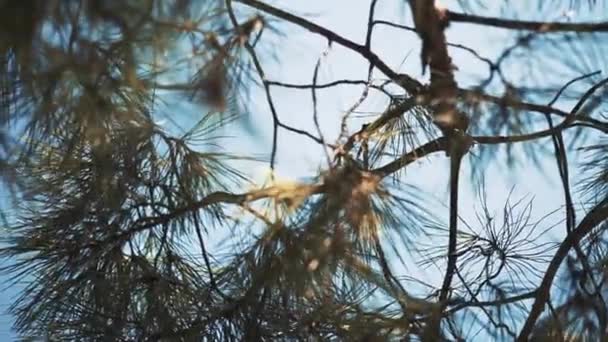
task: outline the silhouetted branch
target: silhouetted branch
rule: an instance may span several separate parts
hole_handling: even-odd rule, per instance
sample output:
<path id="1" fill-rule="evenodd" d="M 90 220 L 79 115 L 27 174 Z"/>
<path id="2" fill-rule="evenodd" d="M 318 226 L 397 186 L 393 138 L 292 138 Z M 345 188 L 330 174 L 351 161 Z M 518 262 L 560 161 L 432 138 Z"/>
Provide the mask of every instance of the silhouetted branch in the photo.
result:
<path id="1" fill-rule="evenodd" d="M 398 74 L 385 63 L 374 53 L 363 45 L 358 44 L 339 35 L 334 32 L 307 20 L 277 8 L 256 0 L 235 0 L 241 3 L 265 12 L 291 23 L 299 26 L 311 32 L 319 34 L 331 41 L 343 46 L 359 54 L 366 59 L 375 67 L 385 74 L 389 78 L 405 88 L 409 93 L 414 94 L 420 91 L 421 85 L 418 81 L 406 75 Z"/>
<path id="2" fill-rule="evenodd" d="M 508 29 L 535 31 L 540 33 L 559 32 L 595 32 L 608 31 L 608 22 L 588 23 L 551 22 L 513 20 L 501 18 L 477 16 L 477 15 L 447 11 L 447 16 L 449 21 L 477 24 L 481 25 L 498 27 Z"/>
<path id="3" fill-rule="evenodd" d="M 518 341 L 527 341 L 529 335 L 532 331 L 537 320 L 543 311 L 549 296 L 553 281 L 561 264 L 568 254 L 571 249 L 577 244 L 598 225 L 608 219 L 608 198 L 604 202 L 600 203 L 590 210 L 574 230 L 568 234 L 564 241 L 560 245 L 545 272 L 543 278 L 536 294 L 534 302 L 522 329 L 519 334 Z"/>

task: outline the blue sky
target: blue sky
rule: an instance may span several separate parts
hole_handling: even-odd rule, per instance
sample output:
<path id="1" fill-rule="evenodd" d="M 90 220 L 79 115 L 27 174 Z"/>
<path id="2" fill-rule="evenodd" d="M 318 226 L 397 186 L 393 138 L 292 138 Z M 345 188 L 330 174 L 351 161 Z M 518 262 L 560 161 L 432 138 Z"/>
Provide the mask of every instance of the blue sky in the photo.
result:
<path id="1" fill-rule="evenodd" d="M 520 163 L 509 171 L 502 162 L 490 165 L 485 172 L 488 205 L 491 212 L 499 213 L 512 190 L 511 199 L 534 198 L 531 218 L 536 219 L 556 210 L 560 210 L 538 226 L 542 229 L 557 225 L 539 238 L 546 241 L 558 241 L 563 235 L 566 227 L 556 224 L 563 219 L 563 195 L 554 159 L 543 160 L 541 170 L 523 155 L 524 151 L 518 150 Z M 281 64 L 265 63 L 265 69 L 269 79 L 289 83 L 311 83 L 315 62 L 327 48 L 325 39 L 290 25 L 283 25 L 287 38 L 282 40 L 276 51 Z M 279 7 L 300 14 L 311 14 L 312 20 L 356 42 L 364 43 L 369 1 L 317 1 L 304 2 L 280 1 L 273 2 Z M 372 48 L 388 65 L 401 72 L 420 77 L 419 40 L 414 34 L 389 28 L 379 27 L 374 32 Z M 404 181 L 422 189 L 432 206 L 432 212 L 445 223 L 448 217 L 447 208 L 448 190 L 445 170 L 449 160 L 441 153 L 407 167 Z M 280 135 L 278 154 L 277 173 L 286 178 L 310 177 L 324 164 L 323 151 L 317 144 L 299 136 L 283 131 Z M 447 31 L 448 41 L 471 47 L 491 59 L 501 53 L 505 46 L 511 43 L 512 32 L 464 24 L 453 24 Z M 362 90 L 361 86 L 340 86 L 330 90 L 318 90 L 320 125 L 327 140 L 333 142 L 339 131 L 341 114 L 359 98 Z M 272 92 L 279 116 L 286 123 L 315 132 L 310 90 L 284 89 L 273 87 Z M 343 79 L 366 79 L 367 62 L 354 53 L 334 44 L 322 63 L 319 83 Z M 474 86 L 487 71 L 487 67 L 469 54 L 457 49 L 449 49 L 455 63 L 459 68 L 455 75 L 461 87 Z M 462 171 L 460 216 L 476 230 L 476 211 L 481 209 L 474 185 L 470 176 L 470 160 L 465 160 Z M 439 287 L 444 274 L 444 264 L 423 268 L 411 263 L 404 267 L 395 263 L 394 267 L 419 280 Z M 408 7 L 397 1 L 379 1 L 376 18 L 411 24 Z M 264 129 L 266 139 L 263 143 L 253 141 L 259 148 L 257 153 L 270 152 L 271 118 L 263 96 L 260 92 L 256 120 Z M 370 95 L 358 110 L 364 113 L 381 113 L 386 107 L 387 101 L 380 95 Z M 524 84 L 531 83 L 526 64 L 531 63 L 523 59 L 518 66 L 508 69 L 512 80 Z M 370 117 L 354 122 L 350 127 L 350 134 L 359 129 L 361 123 L 371 121 Z M 423 244 L 433 245 L 444 242 L 421 237 Z M 568 111 L 572 103 L 561 101 L 556 105 Z M 567 8 L 556 12 L 552 19 L 558 19 Z M 452 9 L 459 9 L 453 1 L 445 4 Z M 494 153 L 504 153 L 504 147 L 497 146 Z M 532 14 L 525 19 L 542 19 Z M 484 14 L 498 14 L 490 8 Z M 576 180 L 576 173 L 573 168 L 571 177 Z M 546 74 L 547 79 L 558 74 Z M 374 77 L 383 78 L 381 74 L 375 73 Z M 471 159 L 477 151 L 473 149 Z M 547 65 L 540 65 L 542 71 Z M 545 141 L 549 147 L 550 138 Z"/>
<path id="2" fill-rule="evenodd" d="M 514 184 L 513 199 L 532 194 L 535 198 L 534 216 L 541 216 L 561 206 L 562 193 L 559 187 L 559 179 L 553 160 L 548 160 L 544 172 L 540 172 L 532 163 L 522 158 L 522 162 L 513 173 L 521 176 L 515 178 L 507 176 L 508 171 L 501 165 L 491 165 L 486 172 L 489 207 L 500 211 Z M 286 37 L 276 51 L 281 64 L 265 63 L 265 69 L 269 79 L 290 83 L 311 83 L 313 70 L 318 57 L 326 50 L 326 39 L 285 24 Z M 312 20 L 352 40 L 363 43 L 364 39 L 369 1 L 317 1 L 300 2 L 275 2 L 278 7 L 302 14 L 311 14 Z M 299 136 L 283 131 L 280 135 L 278 154 L 277 173 L 286 178 L 295 178 L 312 176 L 324 162 L 323 152 L 319 145 Z M 372 49 L 393 68 L 413 76 L 421 75 L 418 52 L 419 40 L 414 34 L 389 28 L 379 28 L 374 31 Z M 435 205 L 433 212 L 445 222 L 447 218 L 447 181 L 445 171 L 449 160 L 442 154 L 437 154 L 406 168 L 405 181 L 422 189 Z M 339 132 L 341 114 L 359 99 L 363 87 L 345 85 L 329 90 L 318 90 L 320 125 L 327 140 L 333 142 Z M 279 116 L 288 124 L 315 132 L 310 90 L 284 89 L 273 86 L 272 91 Z M 342 79 L 366 79 L 367 62 L 355 54 L 334 44 L 322 65 L 319 83 Z M 505 32 L 468 25 L 452 25 L 448 31 L 448 40 L 478 49 L 490 57 L 501 51 L 495 47 L 504 43 Z M 455 62 L 462 72 L 458 71 L 456 75 L 461 87 L 475 84 L 476 76 L 485 75 L 486 67 L 466 53 L 451 51 Z M 479 209 L 469 173 L 469 163 L 465 161 L 463 172 L 461 217 L 470 222 L 474 222 L 475 209 Z M 271 119 L 263 95 L 259 92 L 255 122 L 262 127 L 266 137 L 265 142 L 253 141 L 257 153 L 270 153 Z M 401 23 L 409 23 L 409 8 L 396 1 L 380 1 L 376 17 Z M 387 102 L 382 96 L 372 93 L 358 110 L 362 112 L 380 113 L 386 108 Z M 440 273 L 435 269 L 419 270 L 429 281 L 437 281 Z M 368 117 L 354 122 L 349 128 L 351 134 L 360 128 L 361 123 L 372 120 Z M 375 77 L 382 78 L 381 74 L 375 72 Z"/>

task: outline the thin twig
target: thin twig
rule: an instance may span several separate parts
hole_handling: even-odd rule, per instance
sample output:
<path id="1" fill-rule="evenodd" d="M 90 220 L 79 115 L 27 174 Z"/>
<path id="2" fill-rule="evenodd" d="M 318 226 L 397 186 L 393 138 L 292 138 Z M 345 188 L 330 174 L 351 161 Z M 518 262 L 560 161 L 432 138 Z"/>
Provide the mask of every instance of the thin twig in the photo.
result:
<path id="1" fill-rule="evenodd" d="M 318 134 L 322 143 L 323 147 L 323 151 L 326 157 L 327 165 L 329 168 L 331 165 L 331 159 L 328 152 L 325 148 L 325 140 L 319 123 L 318 116 L 318 104 L 316 90 L 316 86 L 318 78 L 319 71 L 321 64 L 322 60 L 327 56 L 331 47 L 331 42 L 328 42 L 328 45 L 326 49 L 323 53 L 318 59 L 315 66 L 313 74 L 313 78 L 312 82 L 313 86 L 311 89 L 313 106 L 313 120 Z"/>
<path id="2" fill-rule="evenodd" d="M 454 22 L 460 22 L 491 26 L 509 29 L 534 31 L 539 33 L 560 32 L 599 32 L 608 31 L 608 22 L 586 23 L 552 22 L 515 20 L 492 17 L 486 17 L 449 11 L 446 12 L 449 21 Z"/>
<path id="3" fill-rule="evenodd" d="M 527 341 L 530 334 L 538 318 L 543 311 L 546 303 L 549 297 L 553 281 L 562 262 L 567 256 L 572 248 L 577 244 L 598 225 L 608 219 L 608 198 L 591 209 L 574 230 L 569 234 L 560 245 L 545 272 L 543 278 L 536 294 L 534 302 L 522 329 L 518 337 L 518 341 Z"/>
<path id="4" fill-rule="evenodd" d="M 309 31 L 323 36 L 329 40 L 336 43 L 357 53 L 366 59 L 389 78 L 398 84 L 404 87 L 406 91 L 411 94 L 417 94 L 422 88 L 422 84 L 415 79 L 407 75 L 399 74 L 392 69 L 373 52 L 365 47 L 339 35 L 334 32 L 298 16 L 256 0 L 234 0 L 238 2 L 265 12 L 301 27 Z"/>
<path id="5" fill-rule="evenodd" d="M 254 64 L 256 70 L 262 82 L 265 92 L 268 105 L 269 105 L 273 121 L 273 132 L 270 165 L 272 171 L 275 167 L 278 139 L 279 117 L 274 104 L 264 71 L 254 49 L 247 40 L 244 45 L 250 56 Z M 226 0 L 226 5 L 230 19 L 236 30 L 240 30 L 241 26 L 239 24 L 232 8 L 232 0 Z"/>

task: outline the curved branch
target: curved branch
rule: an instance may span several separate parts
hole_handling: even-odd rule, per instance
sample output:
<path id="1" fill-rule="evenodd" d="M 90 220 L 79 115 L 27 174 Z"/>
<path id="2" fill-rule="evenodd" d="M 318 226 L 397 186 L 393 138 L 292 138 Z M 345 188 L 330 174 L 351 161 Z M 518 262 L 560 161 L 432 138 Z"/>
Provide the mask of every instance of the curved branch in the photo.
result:
<path id="1" fill-rule="evenodd" d="M 327 83 L 319 84 L 298 84 L 288 83 L 276 81 L 268 81 L 268 84 L 272 86 L 277 86 L 286 88 L 301 89 L 312 89 L 310 88 L 320 89 L 333 87 L 339 85 L 347 84 L 348 85 L 362 85 L 364 86 L 368 84 L 368 82 L 364 80 L 351 80 L 346 79 L 342 80 L 338 80 Z"/>
<path id="2" fill-rule="evenodd" d="M 502 106 L 514 109 L 525 110 L 545 114 L 551 114 L 563 117 L 569 117 L 570 113 L 557 108 L 546 105 L 531 103 L 508 98 L 500 97 L 484 93 L 476 90 L 464 89 L 458 89 L 458 95 L 473 102 L 478 102 L 482 101 L 489 102 Z M 575 119 L 579 121 L 593 125 L 593 127 L 605 133 L 608 133 L 608 123 L 586 116 L 575 113 Z"/>
<path id="3" fill-rule="evenodd" d="M 391 105 L 380 117 L 371 123 L 363 126 L 359 131 L 349 137 L 342 147 L 338 154 L 346 154 L 351 150 L 356 142 L 366 137 L 368 137 L 390 121 L 398 117 L 415 107 L 418 103 L 415 97 L 410 97 L 395 105 Z"/>
<path id="4" fill-rule="evenodd" d="M 568 113 L 563 121 L 558 125 L 545 130 L 528 134 L 513 136 L 486 136 L 472 137 L 477 143 L 486 144 L 513 143 L 533 140 L 557 134 L 567 128 L 572 127 L 572 123 L 577 119 L 582 117 L 577 115 L 580 110 L 588 99 L 592 96 L 594 92 L 608 83 L 608 78 L 605 78 L 588 89 L 585 93 L 579 100 L 573 108 L 570 113 Z"/>
<path id="5" fill-rule="evenodd" d="M 374 67 L 378 69 L 395 82 L 404 87 L 405 90 L 412 94 L 418 93 L 422 88 L 422 84 L 413 78 L 396 72 L 391 68 L 377 55 L 365 46 L 352 41 L 328 29 L 303 18 L 256 0 L 235 0 L 235 1 L 267 13 L 274 16 L 301 27 L 309 31 L 320 35 L 331 41 L 336 43 L 357 53 L 369 61 Z"/>
<path id="6" fill-rule="evenodd" d="M 562 131 L 569 127 L 572 127 L 572 125 L 568 125 L 563 122 L 558 125 L 551 128 L 540 131 L 527 134 L 518 135 L 510 136 L 476 136 L 472 137 L 475 142 L 481 144 L 487 144 L 489 145 L 505 143 L 511 143 L 524 142 L 528 141 L 535 140 L 545 137 L 549 137 Z"/>
<path id="7" fill-rule="evenodd" d="M 553 22 L 531 21 L 516 20 L 491 17 L 487 17 L 469 14 L 447 11 L 448 20 L 452 22 L 459 22 L 498 27 L 500 28 L 520 30 L 534 31 L 542 33 L 555 32 L 603 32 L 608 31 L 608 22 L 586 23 Z"/>
<path id="8" fill-rule="evenodd" d="M 456 305 L 454 307 L 447 311 L 448 314 L 452 314 L 460 310 L 471 307 L 476 307 L 499 306 L 504 305 L 521 301 L 529 299 L 534 298 L 537 293 L 537 290 L 532 291 L 510 297 L 493 300 L 487 301 L 478 301 L 476 302 L 468 301 L 464 303 Z"/>
<path id="9" fill-rule="evenodd" d="M 255 68 L 262 82 L 265 91 L 266 99 L 270 109 L 273 121 L 273 133 L 270 164 L 270 168 L 274 170 L 278 145 L 278 129 L 280 125 L 280 121 L 270 90 L 264 70 L 253 46 L 246 41 L 244 45 L 251 58 Z M 231 5 L 231 0 L 226 0 L 226 4 L 231 22 L 237 31 L 240 30 L 240 26 L 235 15 Z"/>
<path id="10" fill-rule="evenodd" d="M 553 281 L 562 262 L 567 256 L 570 250 L 574 247 L 599 224 L 608 219 L 608 199 L 606 199 L 590 211 L 579 224 L 565 239 L 560 245 L 549 265 L 537 292 L 532 308 L 524 325 L 518 337 L 518 341 L 527 341 L 530 334 L 538 318 L 544 310 L 545 304 L 549 298 L 551 288 Z"/>
<path id="11" fill-rule="evenodd" d="M 448 52 L 445 30 L 446 21 L 442 11 L 436 7 L 435 2 L 431 0 L 410 0 L 409 2 L 416 29 L 422 41 L 421 62 L 424 68 L 427 64 L 430 68 L 430 79 L 429 94 L 432 101 L 437 103 L 432 106 L 434 123 L 443 133 L 447 140 L 447 153 L 450 157 L 450 169 L 449 180 L 450 188 L 449 217 L 448 256 L 447 265 L 438 300 L 443 303 L 448 299 L 453 277 L 457 269 L 457 257 L 456 250 L 458 227 L 458 203 L 460 166 L 463 154 L 467 151 L 461 143 L 462 132 L 466 132 L 469 125 L 469 118 L 457 109 L 453 99 L 457 97 L 458 87 L 453 71 L 452 60 Z M 429 323 L 428 333 L 430 338 L 436 339 L 440 324 L 438 319 Z M 446 307 L 442 303 L 441 311 Z"/>
<path id="12" fill-rule="evenodd" d="M 373 170 L 374 173 L 378 174 L 382 177 L 385 177 L 395 172 L 409 164 L 432 153 L 441 151 L 445 151 L 447 148 L 447 140 L 444 136 L 435 140 L 428 142 L 412 151 L 405 154 L 399 158 L 385 165 Z"/>

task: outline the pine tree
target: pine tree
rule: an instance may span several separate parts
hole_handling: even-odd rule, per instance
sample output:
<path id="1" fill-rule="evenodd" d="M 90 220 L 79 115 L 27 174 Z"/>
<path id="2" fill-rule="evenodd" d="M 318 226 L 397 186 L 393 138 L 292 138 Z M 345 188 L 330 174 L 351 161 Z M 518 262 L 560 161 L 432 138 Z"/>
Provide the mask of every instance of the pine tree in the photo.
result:
<path id="1" fill-rule="evenodd" d="M 26 287 L 10 309 L 17 332 L 23 339 L 149 341 L 376 341 L 509 339 L 526 340 L 602 340 L 608 338 L 606 231 L 608 227 L 608 119 L 605 114 L 608 19 L 608 2 L 550 0 L 519 3 L 473 0 L 453 1 L 445 8 L 436 0 L 392 0 L 402 12 L 402 22 L 379 19 L 377 11 L 391 1 L 369 0 L 365 36 L 355 41 L 281 5 L 262 0 L 115 0 L 33 1 L 0 0 L 0 158 L 4 191 L 14 200 L 4 208 L 7 230 L 0 253 L 9 264 L 1 271 Z M 553 204 L 562 220 L 532 219 L 532 200 L 509 198 L 497 217 L 487 200 L 488 165 L 499 165 L 519 178 L 517 163 L 529 160 L 544 169 L 547 159 L 558 170 L 564 197 Z M 287 26 L 328 42 L 307 83 L 295 84 L 270 78 L 264 68 L 273 63 L 299 68 L 271 56 L 282 40 L 301 38 L 282 35 Z M 283 133 L 319 145 L 323 167 L 312 177 L 295 181 L 281 180 L 275 170 Z M 437 216 L 430 198 L 404 180 L 406 171 L 431 155 L 444 155 L 451 162 L 441 171 L 449 185 L 449 217 Z M 418 40 L 413 62 L 424 76 L 403 73 L 373 48 L 380 29 L 398 44 L 406 34 Z M 311 93 L 313 131 L 289 124 L 272 97 L 278 87 Z M 335 45 L 368 64 L 367 78 L 319 82 L 325 59 Z M 351 108 L 337 114 L 339 127 L 323 127 L 318 103 L 321 92 L 339 86 L 358 86 L 364 89 Z M 459 25 L 507 34 L 493 57 L 460 43 L 450 30 Z M 222 133 L 240 131 L 261 136 L 255 125 L 271 120 L 270 146 L 252 146 L 244 153 L 224 148 Z M 474 205 L 459 199 L 464 162 L 471 167 L 479 196 Z M 422 284 L 403 264 L 424 267 L 439 265 L 442 273 L 439 284 Z M 358 108 L 371 96 L 382 96 L 386 104 L 371 117 L 357 118 Z M 272 173 L 264 184 L 255 183 L 242 165 L 267 165 Z M 459 218 L 460 207 L 480 205 L 477 223 Z M 474 86 L 462 85 L 465 72 L 483 75 Z M 477 63 L 458 65 L 454 54 L 466 54 Z M 187 105 L 190 111 L 162 106 L 171 99 Z M 561 240 L 551 244 L 546 235 L 549 230 L 561 231 Z M 266 102 L 269 114 L 250 105 L 255 100 Z M 344 16 L 348 16 L 349 1 L 344 1 Z"/>

